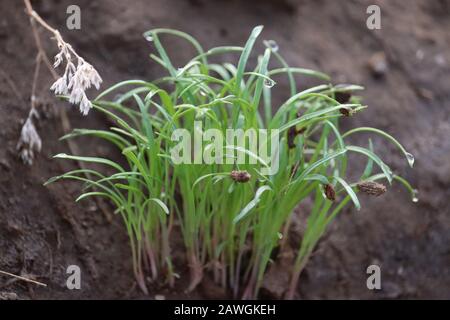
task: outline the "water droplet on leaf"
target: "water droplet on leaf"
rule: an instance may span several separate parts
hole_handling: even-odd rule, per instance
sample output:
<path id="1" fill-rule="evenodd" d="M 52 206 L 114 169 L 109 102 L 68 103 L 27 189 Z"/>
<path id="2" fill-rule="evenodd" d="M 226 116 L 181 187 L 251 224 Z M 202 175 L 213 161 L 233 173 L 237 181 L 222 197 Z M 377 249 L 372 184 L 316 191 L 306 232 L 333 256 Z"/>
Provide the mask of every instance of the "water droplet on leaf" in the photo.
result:
<path id="1" fill-rule="evenodd" d="M 153 42 L 153 37 L 150 35 L 146 36 L 145 39 L 149 42 Z"/>
<path id="2" fill-rule="evenodd" d="M 417 203 L 419 201 L 418 194 L 418 190 L 414 189 L 413 192 L 412 202 Z"/>
<path id="3" fill-rule="evenodd" d="M 264 86 L 267 88 L 271 88 L 276 84 L 275 81 L 274 81 L 271 79 L 265 79 L 264 82 Z"/>
<path id="4" fill-rule="evenodd" d="M 412 167 L 413 167 L 415 160 L 413 155 L 409 153 L 406 153 L 406 155 L 408 162 L 411 168 Z"/>
<path id="5" fill-rule="evenodd" d="M 273 52 L 277 52 L 279 50 L 279 46 L 278 45 L 274 40 L 268 40 L 264 42 L 266 46 L 270 48 L 272 51 Z"/>

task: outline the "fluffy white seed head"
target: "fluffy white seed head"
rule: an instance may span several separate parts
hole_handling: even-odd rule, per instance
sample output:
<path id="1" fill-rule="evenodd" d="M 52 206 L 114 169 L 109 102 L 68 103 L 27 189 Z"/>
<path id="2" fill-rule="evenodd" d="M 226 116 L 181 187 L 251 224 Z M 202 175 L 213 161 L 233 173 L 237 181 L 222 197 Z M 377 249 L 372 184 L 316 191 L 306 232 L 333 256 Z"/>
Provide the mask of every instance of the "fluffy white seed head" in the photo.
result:
<path id="1" fill-rule="evenodd" d="M 81 87 L 86 90 L 87 89 L 91 88 L 91 86 L 93 86 L 98 90 L 102 81 L 102 80 L 98 73 L 92 65 L 88 63 L 83 60 L 79 65 L 77 69 L 78 79 L 79 82 Z"/>
<path id="2" fill-rule="evenodd" d="M 65 59 L 67 62 L 64 75 L 52 85 L 51 89 L 56 94 L 69 95 L 69 100 L 71 104 L 78 105 L 82 114 L 87 115 L 92 106 L 91 102 L 88 98 L 85 91 L 89 89 L 93 86 L 98 90 L 103 80 L 93 66 L 77 55 L 78 62 L 76 68 L 71 59 L 70 50 L 72 50 L 69 44 L 62 42 L 58 44 L 60 51 L 55 57 L 54 68 L 58 67 Z"/>
<path id="3" fill-rule="evenodd" d="M 73 88 L 69 98 L 69 102 L 72 104 L 78 104 L 82 101 L 83 95 L 85 95 L 84 91 L 80 87 L 76 87 L 74 88 Z"/>
<path id="4" fill-rule="evenodd" d="M 63 53 L 61 52 L 59 53 L 55 56 L 55 61 L 53 67 L 56 68 L 63 62 Z"/>
<path id="5" fill-rule="evenodd" d="M 32 119 L 33 115 L 37 115 L 37 113 L 33 108 L 29 116 L 25 122 L 22 128 L 20 138 L 16 147 L 19 152 L 19 155 L 24 163 L 31 165 L 33 162 L 35 156 L 35 152 L 38 153 L 41 151 L 42 146 L 42 142 L 40 137 L 33 123 Z"/>
<path id="6" fill-rule="evenodd" d="M 66 80 L 65 76 L 64 76 L 60 78 L 51 86 L 50 90 L 55 91 L 53 92 L 57 95 L 62 94 L 60 95 L 64 95 L 68 94 L 68 89 Z"/>
<path id="7" fill-rule="evenodd" d="M 92 104 L 87 97 L 86 94 L 83 94 L 83 96 L 79 106 L 80 107 L 80 111 L 83 115 L 87 115 L 91 108 L 92 108 Z"/>

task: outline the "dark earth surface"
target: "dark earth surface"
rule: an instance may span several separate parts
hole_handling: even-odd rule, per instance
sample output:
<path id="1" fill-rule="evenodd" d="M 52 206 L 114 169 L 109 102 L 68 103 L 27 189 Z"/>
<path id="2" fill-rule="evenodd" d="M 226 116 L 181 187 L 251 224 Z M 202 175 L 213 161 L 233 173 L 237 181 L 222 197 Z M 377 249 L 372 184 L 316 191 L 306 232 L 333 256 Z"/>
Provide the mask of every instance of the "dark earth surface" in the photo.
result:
<path id="1" fill-rule="evenodd" d="M 409 169 L 401 155 L 388 143 L 374 138 L 375 149 L 392 168 L 412 182 L 419 191 L 420 202 L 414 204 L 405 190 L 395 184 L 380 198 L 361 197 L 363 209 L 359 213 L 350 208 L 338 217 L 321 243 L 300 279 L 298 299 L 382 299 L 411 298 L 450 299 L 450 79 L 450 0 L 366 1 L 296 0 L 274 1 L 139 0 L 59 1 L 33 1 L 34 8 L 73 45 L 77 51 L 97 68 L 105 81 L 103 88 L 122 80 L 138 78 L 152 80 L 163 72 L 148 56 L 153 50 L 141 35 L 144 31 L 157 27 L 175 28 L 192 34 L 207 48 L 219 45 L 243 45 L 253 27 L 260 24 L 266 25 L 261 39 L 274 39 L 290 65 L 315 69 L 331 74 L 335 82 L 360 84 L 366 87 L 362 95 L 369 109 L 345 121 L 346 128 L 364 125 L 382 128 L 397 137 L 416 158 L 414 169 Z M 104 119 L 92 112 L 87 118 L 52 97 L 48 89 L 52 81 L 46 68 L 41 71 L 38 94 L 42 116 L 38 128 L 44 147 L 32 167 L 22 164 L 15 149 L 22 122 L 28 113 L 36 50 L 22 1 L 0 0 L 0 212 L 0 269 L 49 284 L 44 288 L 0 275 L 0 296 L 11 295 L 20 299 L 118 299 L 131 298 L 146 299 L 161 295 L 167 298 L 224 298 L 226 294 L 206 280 L 194 293 L 186 294 L 187 274 L 183 266 L 182 247 L 175 248 L 181 278 L 173 290 L 157 283 L 150 286 L 150 296 L 143 295 L 134 285 L 127 237 L 118 216 L 111 221 L 94 202 L 73 203 L 80 186 L 66 182 L 44 187 L 42 182 L 71 168 L 71 163 L 52 160 L 52 155 L 68 151 L 65 143 L 57 140 L 65 133 L 52 108 L 67 108 L 73 127 L 99 128 L 108 126 Z M 286 287 L 287 267 L 279 266 L 271 274 L 263 292 L 265 297 L 274 297 Z M 77 32 L 65 29 L 66 9 L 69 4 L 78 4 L 82 11 L 82 29 Z M 371 4 L 380 5 L 382 12 L 382 30 L 372 31 L 366 27 L 366 7 Z M 66 288 L 66 267 L 73 263 L 82 268 L 82 289 L 71 291 Z M 378 263 L 382 272 L 382 290 L 372 291 L 366 288 L 366 267 Z M 78 145 L 84 155 L 114 156 L 107 147 L 87 139 Z M 193 53 L 185 49 L 183 42 L 166 39 L 171 56 L 181 64 Z M 387 65 L 384 75 L 375 77 L 368 66 L 372 55 L 384 51 Z M 279 78 L 276 90 L 279 101 L 287 97 L 287 82 Z M 54 43 L 41 31 L 49 56 L 56 54 Z M 365 164 L 356 157 L 350 164 L 359 171 Z M 356 142 L 367 145 L 367 136 L 361 136 Z M 293 240 L 299 226 L 294 223 Z M 302 82 L 299 87 L 305 88 L 309 82 Z M 260 40 L 256 50 L 263 47 Z"/>

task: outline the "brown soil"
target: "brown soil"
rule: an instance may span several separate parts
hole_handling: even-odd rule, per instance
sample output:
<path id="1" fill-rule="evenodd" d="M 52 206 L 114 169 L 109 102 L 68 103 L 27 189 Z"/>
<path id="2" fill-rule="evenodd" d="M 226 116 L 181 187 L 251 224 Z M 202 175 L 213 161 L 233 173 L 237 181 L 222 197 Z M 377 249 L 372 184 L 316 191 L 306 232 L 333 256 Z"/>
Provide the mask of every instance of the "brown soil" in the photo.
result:
<path id="1" fill-rule="evenodd" d="M 362 94 L 370 109 L 346 121 L 346 126 L 367 125 L 383 129 L 399 138 L 416 157 L 415 170 L 407 169 L 404 161 L 391 145 L 376 139 L 375 148 L 393 168 L 420 189 L 420 201 L 415 205 L 402 188 L 394 184 L 382 198 L 362 198 L 363 208 L 359 214 L 350 208 L 337 219 L 300 278 L 299 297 L 304 299 L 450 298 L 450 120 L 450 32 L 450 1 L 322 0 L 245 1 L 105 0 L 51 1 L 36 1 L 36 10 L 53 25 L 61 29 L 64 37 L 102 73 L 106 87 L 120 80 L 135 78 L 154 79 L 163 71 L 147 58 L 151 48 L 141 35 L 146 30 L 157 27 L 169 27 L 186 31 L 199 39 L 206 47 L 244 43 L 252 27 L 259 24 L 266 25 L 262 38 L 276 40 L 289 64 L 320 70 L 332 75 L 335 81 L 362 84 L 368 89 Z M 63 133 L 58 119 L 47 105 L 66 108 L 65 104 L 57 103 L 47 90 L 52 81 L 46 70 L 40 75 L 39 97 L 48 110 L 39 125 L 44 148 L 32 167 L 26 166 L 19 161 L 15 149 L 22 121 L 28 112 L 32 77 L 36 51 L 22 1 L 1 0 L 0 33 L 0 135 L 3 145 L 0 149 L 0 270 L 35 278 L 49 285 L 46 289 L 0 276 L 0 293 L 15 293 L 20 299 L 147 298 L 134 285 L 127 237 L 117 216 L 110 224 L 95 203 L 74 204 L 80 185 L 63 182 L 46 188 L 42 185 L 48 178 L 69 169 L 69 163 L 50 160 L 53 154 L 68 151 L 66 145 L 57 140 Z M 193 293 L 186 295 L 186 273 L 179 269 L 182 276 L 173 291 L 159 284 L 152 285 L 150 299 L 159 293 L 171 298 L 214 298 L 227 296 L 220 290 L 204 284 Z M 77 263 L 83 269 L 82 290 L 68 291 L 65 286 L 66 266 Z M 99 128 L 106 125 L 103 118 L 93 113 L 88 117 L 82 117 L 72 108 L 69 112 L 73 127 Z M 366 267 L 373 262 L 382 266 L 382 291 L 371 291 L 366 288 Z M 66 7 L 75 3 L 82 8 L 82 31 L 65 30 Z M 382 8 L 382 31 L 371 31 L 366 28 L 366 7 L 374 2 Z M 385 52 L 388 68 L 383 76 L 374 78 L 366 64 L 375 52 Z M 86 139 L 80 145 L 84 155 L 110 155 L 108 147 Z M 265 294 L 270 297 L 286 285 L 284 268 L 272 277 Z M 170 42 L 169 50 L 176 61 L 185 61 L 189 54 L 180 42 Z M 288 91 L 286 81 L 277 84 L 280 102 Z M 54 44 L 46 40 L 46 48 L 53 53 Z M 351 164 L 357 169 L 364 165 L 355 159 Z M 366 145 L 367 136 L 356 141 Z M 175 250 L 181 256 L 181 246 Z"/>

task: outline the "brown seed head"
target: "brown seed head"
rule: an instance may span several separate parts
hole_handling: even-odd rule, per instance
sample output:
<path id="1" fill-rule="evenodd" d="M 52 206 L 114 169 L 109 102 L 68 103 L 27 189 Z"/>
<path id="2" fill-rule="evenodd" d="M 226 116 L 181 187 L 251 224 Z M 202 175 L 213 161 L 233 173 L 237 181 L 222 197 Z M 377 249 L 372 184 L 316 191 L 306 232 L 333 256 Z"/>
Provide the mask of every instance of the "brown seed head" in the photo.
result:
<path id="1" fill-rule="evenodd" d="M 327 199 L 331 201 L 335 201 L 336 195 L 334 188 L 331 184 L 327 184 L 325 185 L 324 186 L 324 191 Z"/>
<path id="2" fill-rule="evenodd" d="M 244 183 L 248 182 L 251 178 L 251 175 L 246 171 L 241 171 L 233 170 L 232 172 L 231 170 L 230 176 L 233 180 L 240 183 Z"/>
<path id="3" fill-rule="evenodd" d="M 375 182 L 369 181 L 365 181 L 357 184 L 358 188 L 360 191 L 370 195 L 379 196 L 385 193 L 387 189 L 385 185 Z"/>

